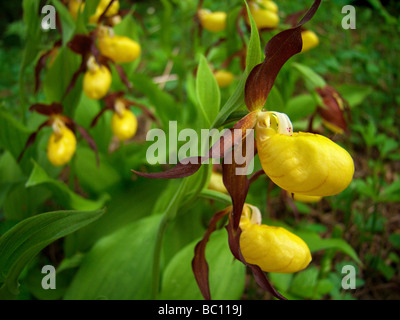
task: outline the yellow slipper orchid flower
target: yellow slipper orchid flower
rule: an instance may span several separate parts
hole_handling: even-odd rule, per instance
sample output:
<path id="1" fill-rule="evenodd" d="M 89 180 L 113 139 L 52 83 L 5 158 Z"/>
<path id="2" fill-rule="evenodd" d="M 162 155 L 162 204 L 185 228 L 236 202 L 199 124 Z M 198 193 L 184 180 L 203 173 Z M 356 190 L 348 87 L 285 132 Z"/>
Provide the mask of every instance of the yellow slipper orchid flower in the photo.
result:
<path id="1" fill-rule="evenodd" d="M 48 141 L 47 150 L 47 155 L 50 162 L 55 166 L 60 166 L 64 165 L 70 161 L 74 154 L 76 150 L 76 144 L 77 144 L 75 135 L 60 119 L 56 118 L 52 124 L 53 132 L 50 137 Z"/>
<path id="2" fill-rule="evenodd" d="M 296 235 L 281 227 L 268 226 L 261 223 L 261 214 L 258 208 L 245 204 L 240 223 L 240 228 L 242 231 L 240 237 L 240 247 L 243 257 L 247 263 L 257 265 L 265 272 L 284 273 L 292 273 L 300 271 L 307 267 L 312 260 L 310 251 L 306 243 Z"/>
<path id="3" fill-rule="evenodd" d="M 213 32 L 217 32 L 225 30 L 226 26 L 227 14 L 224 12 L 219 11 L 215 12 L 211 12 L 210 10 L 206 9 L 203 9 L 199 10 L 198 15 L 200 22 L 203 28 L 209 31 Z"/>
<path id="4" fill-rule="evenodd" d="M 112 77 L 111 73 L 106 66 L 97 64 L 93 56 L 89 58 L 87 65 L 88 65 L 88 69 L 85 73 L 83 81 L 83 89 L 86 95 L 91 99 L 98 100 L 104 97 L 107 93 L 111 85 Z"/>
<path id="5" fill-rule="evenodd" d="M 354 163 L 347 151 L 326 137 L 316 134 L 300 132 L 293 134 L 291 121 L 285 114 L 276 112 L 260 112 L 256 123 L 257 147 L 262 168 L 272 181 L 280 187 L 293 193 L 311 196 L 328 196 L 337 194 L 344 190 L 351 182 L 354 172 Z"/>
<path id="6" fill-rule="evenodd" d="M 139 44 L 135 41 L 127 37 L 114 35 L 112 30 L 104 27 L 99 31 L 98 46 L 101 54 L 111 59 L 117 63 L 125 63 L 132 62 L 140 56 L 141 52 L 141 48 Z"/>
<path id="7" fill-rule="evenodd" d="M 115 108 L 116 110 L 113 115 L 111 121 L 111 125 L 112 131 L 117 138 L 121 141 L 125 141 L 133 137 L 136 133 L 138 125 L 136 116 L 127 108 L 125 106 L 123 102 L 119 100 L 117 100 Z"/>
<path id="8" fill-rule="evenodd" d="M 280 19 L 278 13 L 278 6 L 272 1 L 267 1 L 260 1 L 250 2 L 249 5 L 250 11 L 258 29 L 269 28 L 276 28 L 279 23 Z M 250 25 L 250 21 L 247 15 L 245 18 L 247 24 Z"/>

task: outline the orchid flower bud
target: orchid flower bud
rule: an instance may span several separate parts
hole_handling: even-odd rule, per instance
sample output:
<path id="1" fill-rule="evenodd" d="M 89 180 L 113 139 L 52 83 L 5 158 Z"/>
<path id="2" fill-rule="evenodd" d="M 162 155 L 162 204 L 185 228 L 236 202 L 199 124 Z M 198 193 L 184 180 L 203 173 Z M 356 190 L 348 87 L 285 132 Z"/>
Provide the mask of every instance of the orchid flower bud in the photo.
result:
<path id="1" fill-rule="evenodd" d="M 47 150 L 47 155 L 50 162 L 55 166 L 60 166 L 64 165 L 70 161 L 74 154 L 76 150 L 76 144 L 77 144 L 75 135 L 60 119 L 56 118 L 53 123 L 53 132 L 50 137 L 48 141 Z"/>
<path id="2" fill-rule="evenodd" d="M 240 247 L 243 257 L 247 263 L 257 265 L 265 272 L 284 273 L 291 273 L 300 271 L 307 267 L 311 260 L 311 253 L 306 243 L 296 235 L 281 227 L 268 226 L 261 223 L 261 214 L 258 208 L 245 204 L 240 223 L 240 228 L 242 231 L 240 237 Z"/>
<path id="3" fill-rule="evenodd" d="M 290 120 L 286 115 L 276 112 L 260 112 L 256 124 L 257 148 L 262 168 L 272 181 L 280 187 L 293 193 L 311 196 L 328 196 L 337 194 L 344 190 L 351 182 L 354 172 L 354 163 L 347 151 L 326 137 L 316 134 L 300 132 L 293 134 Z"/>
<path id="4" fill-rule="evenodd" d="M 83 81 L 83 89 L 86 95 L 91 99 L 98 100 L 104 97 L 107 93 L 111 85 L 112 77 L 111 73 L 106 66 L 97 64 L 93 56 L 89 58 L 87 65 L 88 65 L 88 69 L 85 73 Z"/>
<path id="5" fill-rule="evenodd" d="M 126 108 L 124 104 L 121 100 L 117 100 L 114 113 L 111 120 L 111 127 L 114 134 L 120 141 L 124 141 L 129 139 L 133 137 L 136 133 L 138 124 L 136 116 L 128 109 Z"/>
<path id="6" fill-rule="evenodd" d="M 209 31 L 213 32 L 217 32 L 225 30 L 226 26 L 227 13 L 219 11 L 215 12 L 211 12 L 210 10 L 205 9 L 201 9 L 198 14 L 200 22 L 203 28 Z"/>
<path id="7" fill-rule="evenodd" d="M 99 33 L 98 43 L 99 49 L 102 55 L 106 56 L 112 60 L 117 63 L 125 63 L 132 62 L 140 56 L 141 52 L 141 48 L 139 44 L 135 41 L 127 37 L 123 36 L 118 36 L 113 34 L 112 30 L 104 30 Z"/>
<path id="8" fill-rule="evenodd" d="M 301 52 L 304 52 L 309 50 L 315 47 L 319 44 L 319 39 L 318 37 L 313 31 L 309 30 L 303 30 L 301 33 L 302 40 L 303 42 L 303 46 Z"/>

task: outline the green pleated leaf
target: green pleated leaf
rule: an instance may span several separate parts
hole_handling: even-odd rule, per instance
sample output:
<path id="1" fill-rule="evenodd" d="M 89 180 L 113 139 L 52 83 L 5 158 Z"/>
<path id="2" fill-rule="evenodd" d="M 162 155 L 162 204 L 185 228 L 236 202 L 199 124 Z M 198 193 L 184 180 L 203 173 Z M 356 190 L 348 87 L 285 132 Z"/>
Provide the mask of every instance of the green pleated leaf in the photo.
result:
<path id="1" fill-rule="evenodd" d="M 229 248 L 227 234 L 225 230 L 219 230 L 212 234 L 206 248 L 206 258 L 209 265 L 209 279 L 211 295 L 212 299 L 221 300 L 232 300 L 239 299 L 243 293 L 245 281 L 245 266 L 241 263 L 233 258 L 232 254 Z M 194 249 L 199 240 L 196 240 L 177 253 L 167 266 L 164 272 L 160 299 L 173 300 L 198 300 L 203 298 L 195 279 L 191 266 L 191 262 L 194 256 Z"/>
<path id="2" fill-rule="evenodd" d="M 60 18 L 62 26 L 62 36 L 64 45 L 71 39 L 73 35 L 76 28 L 76 23 L 75 21 L 69 12 L 67 7 L 58 0 L 53 0 L 52 3 L 53 3 Z"/>
<path id="3" fill-rule="evenodd" d="M 201 54 L 199 64 L 197 72 L 196 83 L 196 91 L 200 110 L 203 117 L 208 128 L 214 120 L 217 115 L 219 111 L 220 103 L 220 91 L 216 80 L 209 66 L 205 57 Z"/>
<path id="4" fill-rule="evenodd" d="M 69 86 L 74 73 L 80 68 L 81 58 L 67 47 L 60 48 L 56 57 L 53 63 L 48 69 L 43 82 L 43 90 L 49 103 L 58 102 L 63 104 L 65 115 L 72 117 L 81 97 L 82 89 L 82 77 L 79 78 L 74 87 L 64 99 L 64 96 L 68 86 Z"/>
<path id="5" fill-rule="evenodd" d="M 248 44 L 246 60 L 246 73 L 249 74 L 254 67 L 260 63 L 262 58 L 261 51 L 261 47 L 260 38 L 257 26 L 252 15 L 247 3 L 246 4 L 247 12 L 250 22 L 251 28 L 251 32 L 250 39 Z"/>
<path id="6" fill-rule="evenodd" d="M 150 299 L 151 295 L 152 267 L 155 240 L 161 216 L 157 215 L 142 219 L 123 228 L 99 240 L 85 257 L 64 298 L 68 300 L 86 300 L 99 299 L 122 300 L 135 299 L 139 300 L 144 299 Z"/>
<path id="7" fill-rule="evenodd" d="M 44 169 L 39 166 L 36 162 L 32 161 L 34 165 L 33 169 L 29 178 L 25 185 L 27 188 L 43 184 L 51 188 L 51 190 L 57 199 L 65 208 L 79 210 L 96 210 L 103 207 L 109 199 L 109 195 L 103 194 L 96 201 L 87 199 L 80 196 L 69 189 L 66 184 L 60 181 L 54 179 L 48 176 Z"/>
<path id="8" fill-rule="evenodd" d="M 18 293 L 18 277 L 23 269 L 31 259 L 52 242 L 73 232 L 99 218 L 104 212 L 104 210 L 96 211 L 61 211 L 45 213 L 26 219 L 16 225 L 0 238 L 0 284 L 2 284 L 0 291 L 0 299 L 9 299 L 14 298 Z"/>
<path id="9" fill-rule="evenodd" d="M 24 147 L 27 140 L 29 136 L 32 132 L 23 125 L 12 116 L 12 115 L 5 111 L 0 109 L 0 146 L 9 151 L 16 160 Z"/>

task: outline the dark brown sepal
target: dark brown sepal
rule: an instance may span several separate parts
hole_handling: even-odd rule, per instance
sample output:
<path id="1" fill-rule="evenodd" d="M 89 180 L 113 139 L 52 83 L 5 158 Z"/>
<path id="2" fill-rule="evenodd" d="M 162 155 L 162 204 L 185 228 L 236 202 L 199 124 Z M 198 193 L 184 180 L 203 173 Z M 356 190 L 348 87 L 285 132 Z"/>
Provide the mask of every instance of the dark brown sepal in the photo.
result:
<path id="1" fill-rule="evenodd" d="M 56 50 L 61 46 L 62 42 L 63 41 L 59 40 L 54 43 L 54 44 L 52 48 L 41 55 L 35 67 L 35 87 L 34 91 L 35 95 L 38 91 L 40 86 L 40 75 L 42 71 L 45 67 L 48 59 L 52 54 L 55 50 Z"/>
<path id="2" fill-rule="evenodd" d="M 31 106 L 30 105 L 29 111 L 38 113 L 46 116 L 50 116 L 55 115 L 62 114 L 63 110 L 63 106 L 59 103 L 53 103 L 49 105 L 38 103 Z"/>
<path id="3" fill-rule="evenodd" d="M 294 27 L 283 31 L 274 36 L 267 44 L 265 48 L 265 60 L 260 64 L 254 67 L 250 73 L 246 82 L 245 89 L 245 103 L 249 111 L 260 110 L 262 109 L 273 86 L 276 78 L 283 65 L 294 55 L 301 52 L 302 46 L 301 29 L 303 25 L 313 17 L 321 2 L 321 0 L 315 0 L 313 4 L 301 21 Z"/>
<path id="4" fill-rule="evenodd" d="M 28 148 L 29 147 L 34 144 L 35 140 L 36 142 L 37 135 L 40 131 L 42 129 L 47 126 L 51 126 L 52 121 L 51 120 L 47 120 L 41 124 L 36 131 L 31 134 L 28 138 L 26 143 L 23 149 L 18 157 L 17 162 L 19 163 L 21 160 L 25 152 Z"/>
<path id="5" fill-rule="evenodd" d="M 205 253 L 206 246 L 212 233 L 216 230 L 217 224 L 219 221 L 231 211 L 231 207 L 229 207 L 217 213 L 213 216 L 205 233 L 201 241 L 198 242 L 195 248 L 194 253 L 194 257 L 192 261 L 192 268 L 196 281 L 203 296 L 205 300 L 211 300 L 211 295 L 209 285 L 209 269 L 208 264 L 206 260 Z"/>

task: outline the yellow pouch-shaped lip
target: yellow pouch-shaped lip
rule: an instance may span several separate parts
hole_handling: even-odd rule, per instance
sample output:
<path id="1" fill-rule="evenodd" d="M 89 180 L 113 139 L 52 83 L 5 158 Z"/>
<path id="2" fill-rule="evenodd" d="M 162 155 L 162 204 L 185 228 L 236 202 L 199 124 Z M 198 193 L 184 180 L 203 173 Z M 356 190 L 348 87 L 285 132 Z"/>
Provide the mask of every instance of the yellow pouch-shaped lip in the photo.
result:
<path id="1" fill-rule="evenodd" d="M 128 109 L 125 109 L 121 111 L 121 114 L 115 111 L 112 117 L 111 124 L 112 130 L 114 134 L 119 140 L 124 141 L 129 139 L 133 137 L 136 133 L 138 124 L 137 125 L 137 120 L 135 115 Z"/>
<path id="2" fill-rule="evenodd" d="M 47 151 L 47 155 L 50 162 L 55 166 L 61 166 L 69 162 L 73 156 L 76 150 L 76 138 L 73 132 L 68 128 L 62 125 L 57 131 L 52 133 L 48 141 Z"/>
<path id="3" fill-rule="evenodd" d="M 259 210 L 255 207 L 247 205 L 246 204 L 240 222 L 241 233 L 240 240 L 240 246 L 243 257 L 247 263 L 257 265 L 265 272 L 286 273 L 290 273 L 297 272 L 306 268 L 311 261 L 311 254 L 308 247 L 304 241 L 296 235 L 281 227 L 274 227 L 261 224 L 261 216 Z"/>
<path id="4" fill-rule="evenodd" d="M 201 24 L 203 27 L 205 29 L 212 32 L 217 32 L 225 30 L 226 26 L 227 13 L 219 11 L 215 12 L 212 12 L 206 9 L 201 9 L 199 12 L 199 17 Z"/>
<path id="5" fill-rule="evenodd" d="M 120 63 L 126 63 L 131 62 L 135 60 L 140 56 L 141 52 L 141 48 L 139 44 L 135 41 L 127 37 L 114 35 L 115 36 L 107 36 L 100 37 L 98 43 L 100 51 L 103 55 L 111 59 L 115 62 Z"/>
<path id="6" fill-rule="evenodd" d="M 278 26 L 280 19 L 277 13 L 277 7 L 273 7 L 266 2 L 265 5 L 262 2 L 261 4 L 265 6 L 265 9 L 263 8 L 257 3 L 252 2 L 249 5 L 251 13 L 256 24 L 258 29 L 269 28 L 274 28 Z M 247 24 L 250 25 L 250 21 L 247 15 L 245 18 Z"/>
<path id="7" fill-rule="evenodd" d="M 273 12 L 278 13 L 279 7 L 278 9 L 278 5 L 273 1 L 269 0 L 261 0 L 259 1 L 258 1 L 265 9 L 270 11 Z"/>
<path id="8" fill-rule="evenodd" d="M 304 52 L 309 50 L 315 47 L 319 44 L 319 39 L 318 37 L 313 31 L 309 30 L 303 30 L 301 33 L 303 44 L 302 51 L 300 52 Z"/>
<path id="9" fill-rule="evenodd" d="M 266 122 L 265 118 L 270 116 L 271 113 L 265 112 L 261 112 L 256 125 L 257 147 L 261 164 L 264 171 L 275 184 L 282 188 L 291 192 L 311 196 L 328 196 L 337 194 L 344 190 L 351 182 L 354 172 L 354 164 L 353 160 L 347 151 L 326 137 L 316 134 L 300 132 L 286 135 L 281 133 Z"/>
<path id="10" fill-rule="evenodd" d="M 90 69 L 85 73 L 83 81 L 83 89 L 86 95 L 90 98 L 96 100 L 103 98 L 107 93 L 111 85 L 112 80 L 112 76 L 109 70 L 103 65 L 99 66 L 94 62 L 94 58 L 90 58 L 88 64 Z"/>

